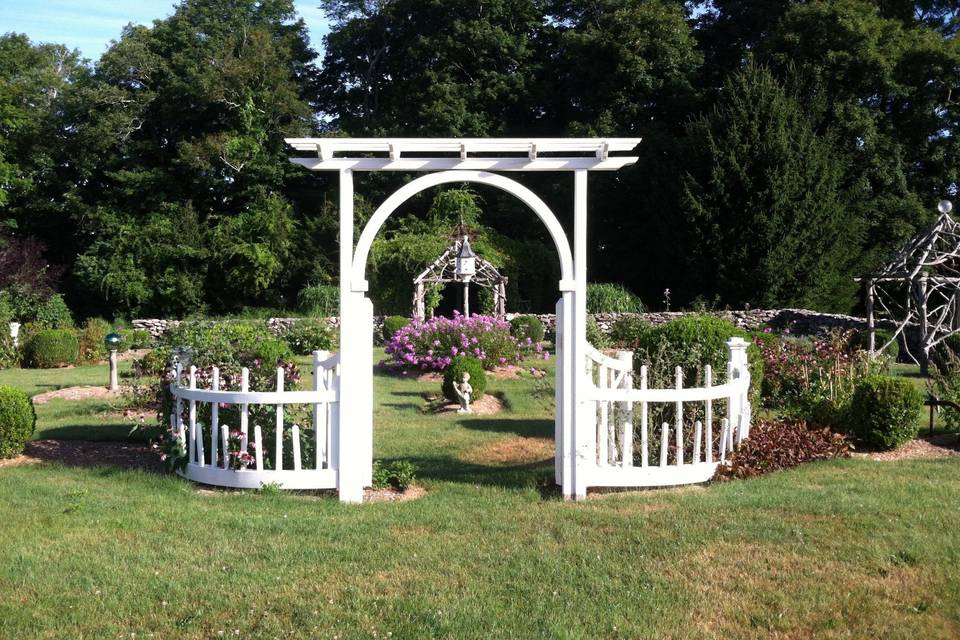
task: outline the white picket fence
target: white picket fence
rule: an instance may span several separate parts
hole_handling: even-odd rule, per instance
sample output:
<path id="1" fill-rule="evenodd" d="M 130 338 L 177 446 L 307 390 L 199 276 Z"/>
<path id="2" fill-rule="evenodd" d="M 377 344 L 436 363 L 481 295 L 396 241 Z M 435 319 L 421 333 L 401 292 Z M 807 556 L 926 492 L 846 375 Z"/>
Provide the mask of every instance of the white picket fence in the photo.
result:
<path id="1" fill-rule="evenodd" d="M 704 387 L 683 388 L 683 369 L 676 367 L 674 388 L 648 389 L 647 367 L 641 367 L 638 381 L 634 380 L 633 352 L 620 351 L 614 359 L 591 347 L 587 348 L 587 373 L 590 381 L 585 400 L 596 409 L 596 444 L 594 466 L 588 472 L 588 486 L 628 487 L 670 486 L 704 482 L 712 478 L 718 465 L 723 464 L 736 445 L 749 435 L 751 412 L 748 396 L 750 381 L 746 351 L 748 343 L 737 337 L 727 342 L 729 353 L 726 382 L 714 386 L 711 365 L 704 366 Z M 650 407 L 657 404 L 673 405 L 673 423 L 649 424 Z M 714 403 L 723 400 L 726 405 L 726 416 L 719 419 L 714 413 Z M 702 419 L 690 421 L 686 416 L 692 415 L 690 404 L 702 406 Z M 659 459 L 651 460 L 651 449 L 659 443 Z M 692 444 L 685 439 L 693 432 Z M 636 443 L 635 428 L 639 439 Z"/>
<path id="2" fill-rule="evenodd" d="M 321 489 L 337 487 L 338 415 L 337 405 L 339 397 L 339 354 L 318 351 L 314 353 L 313 366 L 314 380 L 313 389 L 300 391 L 284 391 L 284 370 L 277 368 L 276 389 L 272 391 L 249 390 L 249 370 L 242 369 L 240 391 L 220 390 L 220 376 L 217 368 L 212 369 L 211 389 L 197 389 L 197 367 L 191 366 L 187 374 L 187 385 L 183 386 L 184 373 L 178 364 L 170 388 L 176 406 L 170 419 L 173 432 L 186 449 L 188 462 L 181 475 L 198 483 L 235 488 L 259 488 L 264 484 L 276 484 L 286 489 Z M 304 460 L 301 451 L 301 430 L 299 425 L 285 426 L 284 409 L 286 405 L 311 405 L 315 455 L 312 460 Z M 250 425 L 250 406 L 269 405 L 275 407 L 275 435 L 270 458 L 274 468 L 266 469 L 264 463 L 264 440 L 260 424 Z M 251 453 L 253 460 L 246 468 L 232 468 L 229 444 L 230 430 L 240 431 L 239 451 Z M 239 425 L 222 425 L 220 419 L 220 412 L 223 405 L 239 406 Z M 209 405 L 209 442 L 205 442 L 203 425 L 198 422 L 198 406 Z M 289 430 L 293 460 L 291 468 L 283 469 L 284 449 L 284 435 Z M 187 419 L 183 419 L 185 404 Z"/>

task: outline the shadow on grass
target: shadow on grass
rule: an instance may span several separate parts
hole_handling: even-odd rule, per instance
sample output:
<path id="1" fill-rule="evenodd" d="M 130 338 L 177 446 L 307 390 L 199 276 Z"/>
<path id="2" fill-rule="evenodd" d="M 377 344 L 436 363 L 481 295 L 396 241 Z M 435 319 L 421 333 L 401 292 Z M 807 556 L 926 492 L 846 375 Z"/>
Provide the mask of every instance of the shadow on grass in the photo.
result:
<path id="1" fill-rule="evenodd" d="M 395 458 L 411 462 L 417 467 L 417 476 L 419 480 L 445 482 L 508 489 L 537 489 L 544 498 L 559 497 L 559 490 L 554 487 L 554 477 L 553 458 L 526 464 L 492 466 L 466 462 L 457 458 L 449 456 L 426 457 L 422 456 Z M 384 462 L 392 462 L 394 459 L 385 459 Z"/>
<path id="2" fill-rule="evenodd" d="M 461 426 L 467 429 L 492 433 L 513 434 L 525 437 L 554 437 L 554 421 L 543 419 L 482 418 L 477 419 L 465 419 L 460 422 Z"/>
<path id="3" fill-rule="evenodd" d="M 103 442 L 146 443 L 162 434 L 160 427 L 141 428 L 131 431 L 131 425 L 127 424 L 106 425 L 93 423 L 94 424 L 78 424 L 40 429 L 35 433 L 35 439 L 68 440 Z"/>

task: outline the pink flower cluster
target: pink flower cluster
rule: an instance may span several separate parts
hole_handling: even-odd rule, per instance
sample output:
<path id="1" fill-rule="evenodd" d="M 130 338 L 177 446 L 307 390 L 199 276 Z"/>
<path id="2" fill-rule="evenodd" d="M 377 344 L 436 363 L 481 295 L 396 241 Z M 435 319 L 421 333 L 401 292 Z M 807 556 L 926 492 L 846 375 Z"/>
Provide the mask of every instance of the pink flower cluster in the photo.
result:
<path id="1" fill-rule="evenodd" d="M 426 371 L 441 371 L 447 368 L 457 355 L 467 355 L 475 357 L 482 361 L 486 368 L 518 363 L 528 354 L 536 353 L 545 358 L 549 357 L 540 343 L 534 343 L 528 338 L 522 341 L 511 335 L 509 322 L 489 316 L 473 315 L 468 318 L 455 312 L 453 318 L 439 316 L 422 323 L 415 322 L 399 330 L 385 345 L 385 352 L 390 355 L 395 366 L 416 368 Z"/>

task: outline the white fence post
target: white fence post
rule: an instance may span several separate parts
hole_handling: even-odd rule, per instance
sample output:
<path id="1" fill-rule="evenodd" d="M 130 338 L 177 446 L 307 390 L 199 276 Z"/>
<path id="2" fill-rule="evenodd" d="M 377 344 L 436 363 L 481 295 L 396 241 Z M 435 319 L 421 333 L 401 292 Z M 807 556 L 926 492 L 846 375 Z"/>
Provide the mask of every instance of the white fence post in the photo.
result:
<path id="1" fill-rule="evenodd" d="M 633 466 L 633 401 L 626 401 L 624 404 L 624 412 L 621 442 L 622 446 L 621 453 L 621 466 L 628 467 Z M 624 372 L 620 386 L 620 388 L 631 390 L 633 387 L 633 353 L 629 351 L 618 351 L 617 358 L 624 367 Z"/>
<path id="2" fill-rule="evenodd" d="M 729 361 L 728 370 L 730 374 L 729 382 L 739 382 L 739 392 L 731 395 L 730 402 L 732 409 L 730 416 L 730 428 L 735 430 L 735 441 L 737 445 L 749 436 L 751 413 L 748 395 L 750 383 L 750 375 L 748 365 L 747 349 L 749 345 L 744 339 L 737 337 L 728 339 Z"/>

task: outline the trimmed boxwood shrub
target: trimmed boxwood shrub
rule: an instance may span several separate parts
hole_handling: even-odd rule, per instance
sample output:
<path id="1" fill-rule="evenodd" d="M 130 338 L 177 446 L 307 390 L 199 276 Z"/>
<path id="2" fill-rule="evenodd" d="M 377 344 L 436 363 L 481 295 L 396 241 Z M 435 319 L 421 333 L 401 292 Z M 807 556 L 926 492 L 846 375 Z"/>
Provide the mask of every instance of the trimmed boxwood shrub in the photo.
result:
<path id="1" fill-rule="evenodd" d="M 710 364 L 714 373 L 714 384 L 719 384 L 725 377 L 729 353 L 726 344 L 731 337 L 741 337 L 750 343 L 747 351 L 751 380 L 751 396 L 757 399 L 763 380 L 763 362 L 760 350 L 753 344 L 749 333 L 722 319 L 705 315 L 694 315 L 680 318 L 653 327 L 642 333 L 635 349 L 634 364 L 638 377 L 641 365 L 646 364 L 650 370 L 650 387 L 672 386 L 675 366 L 681 366 L 685 373 L 685 386 L 699 386 L 703 384 L 703 365 Z"/>
<path id="2" fill-rule="evenodd" d="M 534 342 L 539 342 L 544 339 L 545 331 L 543 323 L 536 316 L 528 315 L 521 315 L 510 320 L 511 334 L 515 337 L 521 340 L 529 338 Z"/>
<path id="3" fill-rule="evenodd" d="M 884 449 L 894 449 L 917 437 L 919 430 L 919 421 L 923 405 L 923 397 L 919 390 L 908 380 L 881 375 L 872 375 L 861 381 L 853 395 L 849 417 L 850 425 L 855 436 L 867 445 Z"/>
<path id="4" fill-rule="evenodd" d="M 33 405 L 25 392 L 10 386 L 0 385 L 0 458 L 10 458 L 22 454 L 25 444 L 33 435 L 36 419 Z"/>
<path id="5" fill-rule="evenodd" d="M 393 337 L 396 332 L 410 324 L 410 319 L 403 316 L 389 316 L 384 319 L 382 330 L 382 337 L 384 342 L 388 342 Z"/>
<path id="6" fill-rule="evenodd" d="M 444 397 L 453 402 L 459 401 L 453 386 L 455 382 L 459 382 L 463 373 L 469 373 L 470 377 L 469 382 L 473 389 L 471 403 L 483 397 L 486 387 L 486 374 L 482 362 L 477 358 L 470 356 L 456 356 L 444 372 L 442 390 Z"/>
<path id="7" fill-rule="evenodd" d="M 869 349 L 869 330 L 861 330 L 854 333 L 851 337 L 849 344 L 850 348 L 864 351 Z M 882 329 L 875 329 L 875 346 L 879 348 L 889 341 L 893 336 L 892 332 Z M 899 340 L 892 342 L 883 353 L 889 356 L 895 361 L 899 354 Z"/>
<path id="8" fill-rule="evenodd" d="M 79 355 L 79 341 L 74 331 L 65 329 L 51 329 L 41 331 L 31 337 L 24 347 L 24 359 L 28 367 L 39 368 L 52 368 L 76 363 Z"/>

